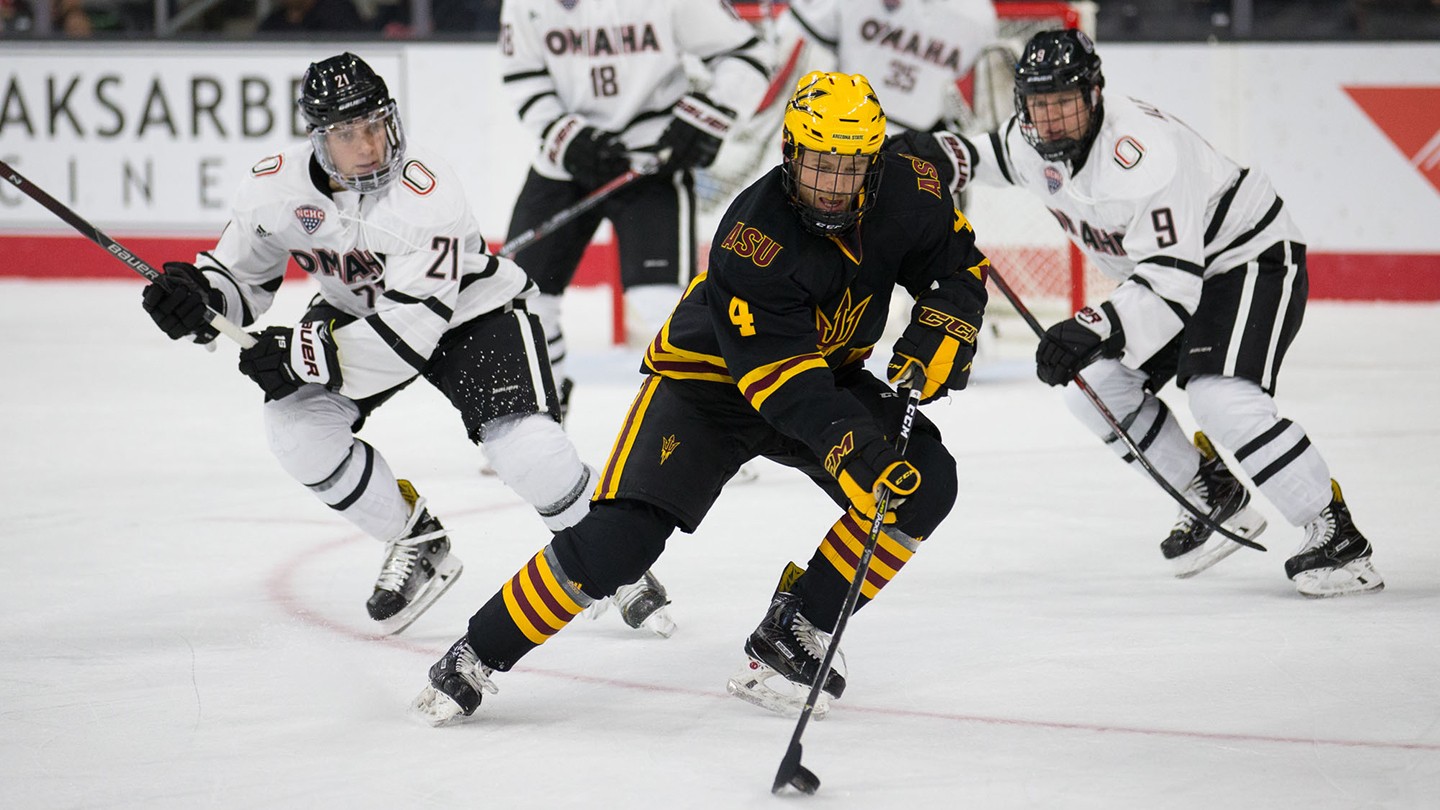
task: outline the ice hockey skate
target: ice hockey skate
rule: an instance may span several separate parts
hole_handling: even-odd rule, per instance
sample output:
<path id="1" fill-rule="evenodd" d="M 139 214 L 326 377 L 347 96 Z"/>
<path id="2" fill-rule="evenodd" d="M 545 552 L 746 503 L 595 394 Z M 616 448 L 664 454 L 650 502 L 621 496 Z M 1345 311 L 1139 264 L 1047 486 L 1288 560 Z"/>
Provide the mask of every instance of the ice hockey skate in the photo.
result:
<path id="1" fill-rule="evenodd" d="M 801 600 L 789 592 L 777 592 L 774 597 L 765 618 L 743 645 L 747 656 L 744 668 L 727 682 L 727 691 L 742 700 L 788 717 L 798 716 L 802 712 L 829 642 L 829 634 L 822 633 L 800 614 Z M 830 701 L 841 697 L 846 685 L 844 674 L 832 667 L 812 710 L 812 719 L 821 720 L 828 714 Z M 836 659 L 844 669 L 843 653 L 837 653 Z"/>
<path id="2" fill-rule="evenodd" d="M 498 689 L 488 677 L 494 671 L 480 663 L 467 638 L 463 636 L 428 670 L 429 683 L 411 703 L 411 714 L 433 727 L 445 725 L 462 716 L 471 716 L 482 702 L 483 692 L 497 695 Z"/>
<path id="3" fill-rule="evenodd" d="M 1285 566 L 1287 577 L 1294 582 L 1299 593 L 1310 598 L 1322 598 L 1356 593 L 1377 592 L 1384 588 L 1384 581 L 1371 564 L 1372 546 L 1355 526 L 1338 484 L 1332 480 L 1332 501 L 1319 515 L 1307 524 L 1305 540 L 1296 555 L 1287 560 Z"/>
<path id="4" fill-rule="evenodd" d="M 606 614 L 612 605 L 617 607 L 622 620 L 631 628 L 648 630 L 663 638 L 669 638 L 677 628 L 666 609 L 670 602 L 667 590 L 648 569 L 640 580 L 629 585 L 621 586 L 612 597 L 594 601 L 585 611 L 585 615 L 593 621 Z"/>
<path id="5" fill-rule="evenodd" d="M 367 606 L 370 617 L 380 623 L 381 632 L 388 635 L 400 633 L 408 627 L 451 587 L 463 570 L 463 563 L 450 552 L 449 538 L 440 522 L 429 514 L 425 504 L 408 481 L 399 480 L 400 491 L 412 508 L 410 520 L 402 537 L 388 544 L 387 555 Z"/>
<path id="6" fill-rule="evenodd" d="M 1204 434 L 1196 432 L 1195 443 L 1203 458 L 1196 475 L 1183 493 L 1190 502 L 1227 530 L 1247 539 L 1253 539 L 1264 531 L 1268 523 L 1256 508 L 1250 505 L 1252 497 L 1246 488 L 1228 469 Z M 1239 544 L 1215 533 L 1201 522 L 1189 511 L 1182 508 L 1176 525 L 1160 545 L 1163 556 L 1173 562 L 1176 578 L 1190 578 L 1211 567 L 1240 548 Z"/>

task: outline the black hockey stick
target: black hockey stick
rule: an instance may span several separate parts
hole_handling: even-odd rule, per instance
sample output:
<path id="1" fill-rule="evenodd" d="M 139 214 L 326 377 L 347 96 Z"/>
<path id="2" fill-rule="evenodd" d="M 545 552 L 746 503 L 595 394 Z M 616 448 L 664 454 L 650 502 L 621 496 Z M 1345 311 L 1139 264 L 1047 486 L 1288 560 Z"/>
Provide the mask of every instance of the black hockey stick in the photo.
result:
<path id="1" fill-rule="evenodd" d="M 1083 392 L 1117 436 L 1146 471 L 1170 496 L 1208 528 L 1224 537 L 1244 546 L 1260 551 L 1267 551 L 1265 546 L 1242 537 L 1224 528 L 1209 516 L 1198 509 L 1163 477 L 1148 459 L 1119 421 L 1078 372 L 1071 381 Z M 1045 332 L 1037 320 L 1003 278 L 992 265 L 988 275 L 1037 336 L 1043 340 Z"/>
<path id="2" fill-rule="evenodd" d="M 828 646 L 772 785 L 772 793 L 779 793 L 787 784 L 806 794 L 814 794 L 820 785 L 819 777 L 801 764 L 802 747 L 800 741 L 839 647 L 840 638 L 856 606 L 881 534 L 885 515 L 888 510 L 891 490 L 885 487 L 877 500 L 875 515 L 868 538 L 841 607 L 837 621 Z M 905 409 L 896 443 L 896 450 L 903 456 L 908 445 L 921 397 L 921 388 L 904 386 L 907 396 Z"/>
<path id="3" fill-rule="evenodd" d="M 665 161 L 654 162 L 639 169 L 631 169 L 606 182 L 573 204 L 551 216 L 543 222 L 518 234 L 496 250 L 497 255 L 506 258 L 513 258 L 515 254 L 537 241 L 551 235 L 557 230 L 638 179 L 656 174 Z"/>
<path id="4" fill-rule="evenodd" d="M 96 244 L 124 263 L 138 274 L 153 282 L 160 278 L 162 274 L 150 265 L 30 181 L 4 161 L 0 161 L 0 171 L 6 180 Z M 241 346 L 247 348 L 255 344 L 255 339 L 222 315 L 207 306 L 208 323 L 219 332 L 223 333 Z"/>

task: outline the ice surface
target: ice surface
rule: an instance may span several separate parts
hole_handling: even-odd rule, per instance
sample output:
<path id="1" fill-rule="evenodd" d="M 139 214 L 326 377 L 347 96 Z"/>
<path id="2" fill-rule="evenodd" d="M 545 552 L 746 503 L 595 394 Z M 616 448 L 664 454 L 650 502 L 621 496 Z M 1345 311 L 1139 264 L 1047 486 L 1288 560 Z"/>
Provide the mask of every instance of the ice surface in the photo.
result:
<path id="1" fill-rule="evenodd" d="M 1341 482 L 1388 586 L 1382 594 L 1314 602 L 1295 595 L 1281 568 L 1301 537 L 1267 506 L 1269 554 L 1243 550 L 1194 580 L 1174 580 L 1158 550 L 1175 510 L 1158 488 L 1120 466 L 1017 361 L 1000 360 L 978 370 L 972 389 L 925 410 L 942 426 L 961 466 L 958 507 L 897 580 L 845 633 L 851 685 L 828 719 L 806 729 L 804 763 L 824 781 L 817 796 L 773 798 L 768 789 L 794 725 L 725 695 L 724 686 L 786 560 L 805 561 L 836 514 L 799 474 L 764 463 L 758 483 L 728 490 L 695 536 L 677 535 L 655 569 L 672 593 L 679 630 L 669 641 L 634 633 L 614 618 L 578 622 L 505 674 L 471 723 L 433 731 L 405 716 L 430 664 L 464 631 L 468 616 L 548 538 L 537 516 L 496 480 L 477 475 L 481 457 L 439 395 L 420 382 L 378 411 L 362 434 L 420 489 L 452 534 L 467 571 L 450 593 L 401 638 L 375 638 L 363 607 L 383 552 L 287 478 L 265 448 L 256 387 L 235 371 L 233 345 L 212 353 L 166 340 L 140 311 L 138 283 L 40 283 L 0 282 L 0 605 L 0 805 L 9 808 L 779 807 L 950 808 L 1433 808 L 1440 804 L 1440 561 L 1434 492 L 1440 477 L 1440 306 L 1314 304 L 1279 382 L 1282 412 L 1305 426 Z M 585 459 L 602 462 L 638 381 L 634 353 L 602 348 L 604 296 L 576 296 L 569 317 L 576 388 L 571 429 Z M 286 285 L 273 318 L 294 319 L 309 290 Z"/>

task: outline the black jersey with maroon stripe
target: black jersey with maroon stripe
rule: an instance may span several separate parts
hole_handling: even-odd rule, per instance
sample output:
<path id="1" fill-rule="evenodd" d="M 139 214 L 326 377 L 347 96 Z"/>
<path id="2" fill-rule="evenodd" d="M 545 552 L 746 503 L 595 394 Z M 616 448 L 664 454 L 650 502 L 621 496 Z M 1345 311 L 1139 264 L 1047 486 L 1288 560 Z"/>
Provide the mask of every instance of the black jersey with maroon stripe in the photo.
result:
<path id="1" fill-rule="evenodd" d="M 938 295 L 966 302 L 978 315 L 987 301 L 983 278 L 989 263 L 976 246 L 973 228 L 953 205 L 930 163 L 901 154 L 888 154 L 876 203 L 855 230 L 842 239 L 807 232 L 788 202 L 779 166 L 741 193 L 726 212 L 712 242 L 708 272 L 698 276 L 647 351 L 642 370 L 673 378 L 715 382 L 718 397 L 739 393 L 776 429 L 805 443 L 822 458 L 851 430 L 856 446 L 880 433 L 866 409 L 835 382 L 836 377 L 859 366 L 880 340 L 896 284 L 913 296 Z"/>

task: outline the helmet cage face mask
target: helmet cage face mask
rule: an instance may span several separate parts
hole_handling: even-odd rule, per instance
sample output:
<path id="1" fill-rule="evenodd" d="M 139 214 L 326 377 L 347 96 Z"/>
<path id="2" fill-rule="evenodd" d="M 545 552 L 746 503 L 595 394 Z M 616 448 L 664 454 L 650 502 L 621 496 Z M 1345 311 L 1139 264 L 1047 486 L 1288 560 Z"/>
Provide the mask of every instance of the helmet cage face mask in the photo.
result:
<path id="1" fill-rule="evenodd" d="M 317 161 L 327 174 L 344 188 L 361 193 L 374 193 L 382 189 L 397 177 L 404 162 L 406 142 L 396 103 L 390 99 L 383 107 L 352 119 L 311 129 L 309 136 Z M 343 171 L 337 165 L 334 154 L 337 148 L 343 150 L 344 144 L 373 136 L 377 129 L 384 129 L 384 153 L 377 167 L 372 171 L 359 173 Z"/>
<path id="2" fill-rule="evenodd" d="M 1015 107 L 1021 135 L 1047 161 L 1075 163 L 1083 159 L 1098 133 L 1103 108 L 1101 92 L 1104 84 L 1101 62 L 1088 36 L 1077 30 L 1044 31 L 1031 38 L 1015 68 Z M 1028 100 L 1036 96 L 1060 93 L 1069 90 L 1079 91 L 1077 100 L 1059 104 L 1075 104 L 1075 111 L 1065 110 L 1065 116 L 1086 119 L 1082 128 L 1067 120 L 1067 131 L 1079 133 L 1073 137 L 1045 139 L 1036 124 Z"/>
<path id="3" fill-rule="evenodd" d="M 310 65 L 302 79 L 302 91 L 297 103 L 308 126 L 310 140 L 320 165 L 333 180 L 345 188 L 363 193 L 377 192 L 394 179 L 404 162 L 405 138 L 396 103 L 390 96 L 384 80 L 363 60 L 352 53 L 347 52 Z M 385 133 L 385 153 L 374 170 L 361 173 L 340 170 L 335 159 L 335 145 L 358 137 L 377 126 L 383 126 Z"/>
<path id="4" fill-rule="evenodd" d="M 884 163 L 879 151 L 885 139 L 886 116 L 865 76 L 815 71 L 802 78 L 786 107 L 783 120 L 783 184 L 788 200 L 807 231 L 821 235 L 841 235 L 852 230 L 875 203 Z M 835 208 L 828 204 L 838 197 L 849 197 L 848 204 Z M 840 160 L 824 160 L 825 155 L 836 155 Z"/>
<path id="5" fill-rule="evenodd" d="M 854 229 L 861 219 L 874 205 L 883 167 L 880 154 L 843 156 L 833 152 L 819 152 L 791 142 L 785 141 L 784 187 L 791 205 L 797 212 L 805 229 L 818 235 L 842 235 Z M 850 196 L 849 205 L 835 210 L 810 202 L 839 196 Z M 822 157 L 827 154 L 849 159 L 825 161 Z M 822 168 L 823 163 L 835 168 Z"/>

